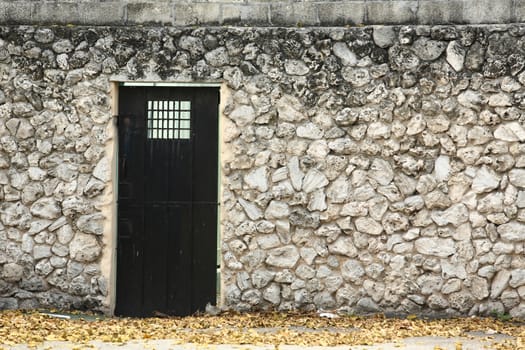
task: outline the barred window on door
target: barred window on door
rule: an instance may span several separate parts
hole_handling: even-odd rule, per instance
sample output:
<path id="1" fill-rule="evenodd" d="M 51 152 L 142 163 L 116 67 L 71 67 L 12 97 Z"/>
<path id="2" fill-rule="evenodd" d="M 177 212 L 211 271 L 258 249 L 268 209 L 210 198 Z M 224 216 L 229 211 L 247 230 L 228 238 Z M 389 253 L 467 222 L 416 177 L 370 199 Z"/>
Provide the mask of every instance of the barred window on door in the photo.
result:
<path id="1" fill-rule="evenodd" d="M 147 135 L 148 139 L 190 139 L 191 135 L 191 101 L 173 101 L 149 100 L 147 103 Z"/>

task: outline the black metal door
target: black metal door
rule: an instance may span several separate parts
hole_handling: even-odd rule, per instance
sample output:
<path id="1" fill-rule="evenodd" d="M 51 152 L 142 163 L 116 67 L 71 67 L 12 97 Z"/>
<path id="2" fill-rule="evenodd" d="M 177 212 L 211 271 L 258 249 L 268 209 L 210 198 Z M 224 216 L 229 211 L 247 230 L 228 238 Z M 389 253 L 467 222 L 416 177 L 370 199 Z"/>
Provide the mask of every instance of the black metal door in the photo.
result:
<path id="1" fill-rule="evenodd" d="M 119 92 L 119 163 L 117 277 L 116 314 L 128 316 L 175 315 L 187 315 L 203 309 L 208 302 L 214 304 L 216 296 L 216 265 L 218 141 L 218 88 L 120 87 Z"/>

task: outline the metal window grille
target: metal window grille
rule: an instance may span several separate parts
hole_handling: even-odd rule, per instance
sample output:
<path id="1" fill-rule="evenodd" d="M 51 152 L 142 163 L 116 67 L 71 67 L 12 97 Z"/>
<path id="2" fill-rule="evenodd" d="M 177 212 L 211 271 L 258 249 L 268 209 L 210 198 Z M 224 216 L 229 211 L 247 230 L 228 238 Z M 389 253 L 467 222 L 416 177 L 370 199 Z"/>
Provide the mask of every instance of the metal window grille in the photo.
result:
<path id="1" fill-rule="evenodd" d="M 148 126 L 147 135 L 148 139 L 190 139 L 191 135 L 191 101 L 169 101 L 149 100 L 147 106 L 147 118 Z"/>

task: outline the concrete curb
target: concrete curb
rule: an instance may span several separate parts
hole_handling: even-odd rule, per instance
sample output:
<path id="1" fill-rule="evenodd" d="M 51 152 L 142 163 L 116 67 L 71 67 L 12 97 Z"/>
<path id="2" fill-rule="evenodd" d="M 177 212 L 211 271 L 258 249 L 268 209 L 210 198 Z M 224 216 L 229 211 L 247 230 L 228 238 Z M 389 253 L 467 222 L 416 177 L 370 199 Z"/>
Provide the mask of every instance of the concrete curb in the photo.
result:
<path id="1" fill-rule="evenodd" d="M 0 349 L 19 350 L 46 350 L 50 349 L 57 350 L 85 349 L 118 350 L 124 349 L 131 350 L 153 349 L 158 350 L 276 350 L 393 350 L 401 349 L 406 350 L 434 350 L 437 346 L 444 350 L 456 350 L 460 344 L 462 350 L 492 349 L 495 344 L 508 344 L 509 348 L 516 344 L 516 338 L 501 334 L 488 335 L 481 332 L 472 332 L 470 337 L 417 337 L 407 338 L 397 342 L 392 342 L 370 345 L 313 346 L 293 345 L 257 345 L 245 344 L 241 345 L 227 344 L 177 344 L 172 340 L 168 339 L 160 340 L 136 340 L 125 343 L 106 343 L 99 341 L 92 341 L 85 343 L 59 342 L 55 341 L 45 342 L 34 347 L 26 344 L 12 345 L 13 346 L 0 345 Z"/>

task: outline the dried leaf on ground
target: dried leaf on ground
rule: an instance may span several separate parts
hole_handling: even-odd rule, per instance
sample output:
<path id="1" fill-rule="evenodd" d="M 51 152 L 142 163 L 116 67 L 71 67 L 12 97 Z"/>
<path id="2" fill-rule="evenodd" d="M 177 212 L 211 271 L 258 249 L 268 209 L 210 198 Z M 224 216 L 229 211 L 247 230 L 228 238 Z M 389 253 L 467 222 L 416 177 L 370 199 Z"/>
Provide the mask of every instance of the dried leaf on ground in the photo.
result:
<path id="1" fill-rule="evenodd" d="M 394 342 L 407 337 L 432 336 L 454 337 L 459 336 L 468 337 L 468 332 L 477 331 L 485 332 L 489 340 L 497 333 L 513 336 L 517 339 L 496 345 L 494 349 L 515 349 L 525 343 L 525 324 L 517 322 L 505 322 L 492 318 L 463 318 L 427 320 L 411 316 L 404 319 L 398 318 L 386 318 L 380 315 L 371 317 L 342 316 L 337 318 L 320 317 L 316 314 L 288 313 L 226 313 L 216 316 L 201 316 L 158 318 L 104 318 L 87 320 L 82 318 L 66 319 L 53 317 L 39 312 L 3 311 L 0 315 L 0 343 L 7 345 L 26 343 L 34 345 L 47 340 L 70 341 L 81 344 L 93 340 L 108 342 L 125 342 L 136 339 L 171 339 L 174 343 L 219 344 L 265 344 L 324 345 L 328 346 L 343 345 L 365 345 L 377 343 Z"/>

